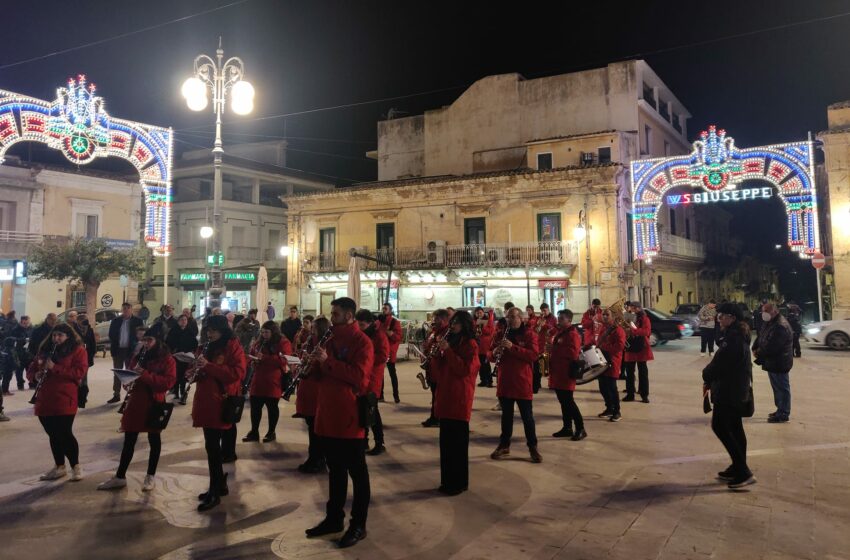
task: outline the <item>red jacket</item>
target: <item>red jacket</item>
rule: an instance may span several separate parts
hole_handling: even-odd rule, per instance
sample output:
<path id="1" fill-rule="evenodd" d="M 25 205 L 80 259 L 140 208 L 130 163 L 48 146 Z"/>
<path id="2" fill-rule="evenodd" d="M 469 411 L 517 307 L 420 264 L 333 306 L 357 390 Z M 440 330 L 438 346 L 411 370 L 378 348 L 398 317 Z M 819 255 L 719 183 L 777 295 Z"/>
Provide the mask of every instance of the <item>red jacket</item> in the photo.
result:
<path id="1" fill-rule="evenodd" d="M 495 333 L 494 313 L 486 313 L 487 323 L 482 326 L 480 338 L 479 336 L 477 345 L 479 350 L 482 354 L 488 353 L 493 341 Z"/>
<path id="2" fill-rule="evenodd" d="M 126 432 L 143 432 L 156 431 L 148 429 L 147 422 L 152 405 L 156 402 L 165 402 L 165 394 L 174 384 L 176 380 L 176 362 L 166 350 L 158 359 L 147 361 L 143 367 L 143 372 L 135 382 L 127 400 L 127 404 L 121 419 L 121 431 Z M 135 369 L 138 360 L 135 356 L 130 363 L 130 368 Z"/>
<path id="3" fill-rule="evenodd" d="M 253 361 L 254 371 L 250 387 L 250 393 L 251 397 L 281 398 L 283 389 L 281 380 L 288 370 L 286 360 L 279 354 L 292 355 L 292 347 L 290 341 L 283 335 L 281 339 L 276 347 L 269 351 L 266 345 L 261 344 L 262 339 L 254 343 L 251 349 L 251 354 L 260 357 L 260 361 Z"/>
<path id="4" fill-rule="evenodd" d="M 544 317 L 542 315 L 538 317 L 535 323 L 534 330 L 536 331 L 537 327 L 540 326 L 540 331 L 537 335 L 538 339 L 538 350 L 541 354 L 545 352 L 547 346 L 557 327 L 557 319 L 550 313 L 548 316 Z"/>
<path id="5" fill-rule="evenodd" d="M 572 363 L 578 360 L 581 349 L 581 343 L 577 328 L 572 324 L 568 329 L 559 328 L 554 335 L 550 354 L 549 371 L 549 388 L 574 391 L 576 387 L 576 380 L 569 375 Z"/>
<path id="6" fill-rule="evenodd" d="M 625 344 L 625 332 L 620 326 L 615 326 L 609 331 L 608 327 L 600 334 L 596 345 L 608 355 L 610 366 L 603 375 L 615 378 L 619 378 Z"/>
<path id="7" fill-rule="evenodd" d="M 302 327 L 296 334 L 294 338 L 294 343 L 293 348 L 295 352 L 299 352 L 304 349 L 304 345 L 308 343 L 311 338 L 310 330 Z"/>
<path id="8" fill-rule="evenodd" d="M 594 329 L 594 323 L 601 324 L 601 308 L 594 312 L 592 308 L 590 308 L 584 312 L 581 321 L 581 326 L 585 333 L 592 332 Z"/>
<path id="9" fill-rule="evenodd" d="M 508 334 L 508 339 L 514 344 L 511 348 L 503 351 L 499 366 L 499 371 L 497 391 L 497 396 L 514 399 L 529 400 L 533 399 L 533 363 L 538 359 L 537 335 L 526 324 Z M 496 340 L 494 340 L 492 351 L 495 352 Z"/>
<path id="10" fill-rule="evenodd" d="M 47 372 L 46 377 L 38 395 L 34 410 L 35 416 L 59 416 L 76 415 L 78 406 L 78 391 L 80 383 L 88 370 L 88 357 L 85 345 L 80 345 L 69 354 L 55 361 L 53 368 Z M 31 384 L 35 382 L 35 374 L 40 371 L 43 363 L 48 356 L 41 356 L 33 361 L 28 371 L 28 378 Z"/>
<path id="11" fill-rule="evenodd" d="M 630 335 L 634 337 L 644 337 L 644 342 L 643 349 L 637 352 L 632 352 L 627 349 L 625 353 L 625 360 L 627 363 L 632 362 L 644 362 L 653 360 L 654 358 L 649 339 L 652 330 L 650 320 L 646 313 L 640 312 L 634 322 L 637 328 L 631 330 Z"/>
<path id="12" fill-rule="evenodd" d="M 378 396 L 381 394 L 383 387 L 384 371 L 390 351 L 390 347 L 387 336 L 380 324 L 376 322 L 369 328 L 365 332 L 372 343 L 374 352 L 373 363 L 368 390 Z"/>
<path id="13" fill-rule="evenodd" d="M 442 355 L 438 354 L 432 361 L 432 377 L 437 381 L 437 385 L 434 401 L 434 416 L 439 419 L 450 419 L 470 422 L 476 383 L 476 379 L 480 365 L 478 354 L 479 350 L 475 340 L 463 340 L 455 347 L 450 346 Z"/>
<path id="14" fill-rule="evenodd" d="M 357 402 L 357 396 L 366 392 L 371 378 L 374 353 L 369 337 L 360 330 L 359 325 L 355 322 L 347 325 L 332 326 L 333 334 L 326 347 L 328 358 L 320 367 L 315 426 L 315 433 L 320 436 L 333 438 L 356 439 L 365 438 L 365 430 L 360 426 Z"/>
<path id="15" fill-rule="evenodd" d="M 319 383 L 318 378 L 320 374 L 320 367 L 318 363 L 314 362 L 308 375 L 300 381 L 296 391 L 296 413 L 305 417 L 315 417 L 316 413 Z M 304 361 L 311 353 L 316 341 L 311 337 L 301 347 L 302 350 L 300 358 Z"/>
<path id="16" fill-rule="evenodd" d="M 429 334 L 423 343 L 422 348 L 422 352 L 427 356 L 431 352 L 432 346 L 448 332 L 448 325 L 438 328 L 434 327 Z M 426 378 L 430 381 L 437 381 L 431 376 L 432 369 L 432 365 L 429 365 L 426 371 Z M 433 364 L 432 360 L 429 364 Z"/>
<path id="17" fill-rule="evenodd" d="M 202 375 L 198 378 L 192 411 L 193 427 L 199 427 L 226 430 L 233 425 L 222 423 L 223 404 L 226 396 L 236 396 L 241 394 L 241 384 L 244 378 L 246 370 L 246 358 L 238 339 L 234 336 L 227 343 L 224 349 L 211 358 L 208 363 L 201 371 Z"/>
<path id="18" fill-rule="evenodd" d="M 389 363 L 396 363 L 396 356 L 403 337 L 402 334 L 402 327 L 400 321 L 394 317 L 390 317 L 383 315 L 380 319 L 381 323 L 384 327 L 385 332 L 389 343 Z"/>

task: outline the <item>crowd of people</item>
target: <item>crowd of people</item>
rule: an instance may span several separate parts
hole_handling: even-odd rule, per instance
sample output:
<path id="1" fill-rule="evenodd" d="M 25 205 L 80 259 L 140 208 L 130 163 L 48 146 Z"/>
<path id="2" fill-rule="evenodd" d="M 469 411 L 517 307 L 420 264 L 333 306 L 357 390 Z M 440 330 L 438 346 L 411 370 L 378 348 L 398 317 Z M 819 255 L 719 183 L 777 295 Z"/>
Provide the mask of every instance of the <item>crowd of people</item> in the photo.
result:
<path id="1" fill-rule="evenodd" d="M 306 532 L 308 538 L 343 532 L 348 479 L 354 484 L 350 525 L 338 542 L 344 548 L 365 539 L 370 487 L 366 455 L 377 456 L 387 451 L 380 408 L 384 397 L 384 374 L 389 374 L 394 402 L 401 402 L 395 360 L 402 338 L 401 324 L 388 303 L 377 316 L 346 297 L 332 301 L 330 317 L 301 316 L 294 306 L 280 324 L 271 319 L 260 325 L 255 309 L 238 319 L 217 309 L 205 315 L 199 325 L 190 308 L 177 317 L 170 305 L 147 327 L 127 303 L 109 326 L 109 345 L 115 374 L 110 405 L 121 402 L 123 445 L 116 474 L 98 486 L 99 491 L 123 488 L 139 434 L 146 433 L 151 448 L 142 490 L 154 491 L 163 432 L 176 404 L 186 405 L 192 385 L 195 389 L 191 413 L 193 426 L 203 430 L 209 475 L 209 489 L 198 496 L 198 511 L 214 509 L 229 492 L 224 464 L 236 461 L 237 426 L 247 397 L 250 404 L 250 427 L 241 441 L 247 444 L 275 442 L 280 400 L 296 393 L 295 416 L 305 420 L 309 441 L 307 457 L 297 470 L 305 474 L 328 473 L 328 498 L 325 519 Z M 430 414 L 422 426 L 439 428 L 441 493 L 453 496 L 468 490 L 470 426 L 475 390 L 495 388 L 501 417 L 500 441 L 490 456 L 495 461 L 510 456 L 515 409 L 519 410 L 531 463 L 541 463 L 532 402 L 546 378 L 560 405 L 563 426 L 551 436 L 578 442 L 589 436 L 574 393 L 587 368 L 586 353 L 600 353 L 602 366 L 595 374 L 604 410 L 597 415 L 614 423 L 623 420 L 622 402 L 650 402 L 651 323 L 639 302 L 617 302 L 605 308 L 597 298 L 578 320 L 567 308 L 553 315 L 547 304 L 524 310 L 506 302 L 502 319 L 492 309 L 476 308 L 473 313 L 449 308 L 435 310 L 421 349 L 423 382 L 431 392 Z M 754 336 L 738 305 L 711 301 L 699 311 L 701 350 L 712 358 L 703 370 L 705 407 L 713 409 L 711 427 L 733 462 L 716 476 L 735 490 L 756 482 L 746 458 L 747 442 L 742 419 L 753 414 L 752 362 L 768 372 L 776 406 L 768 421 L 787 422 L 790 416 L 790 373 L 795 352 L 794 330 L 772 302 L 762 304 L 758 329 Z M 88 369 L 93 365 L 97 342 L 86 314 L 70 311 L 62 324 L 52 312 L 34 329 L 28 317 L 4 316 L 1 362 L 5 396 L 13 376 L 23 391 L 25 372 L 34 394 L 35 413 L 47 434 L 54 465 L 40 480 L 56 480 L 68 476 L 76 482 L 83 477 L 73 425 L 78 408 L 86 407 Z M 621 400 L 617 380 L 625 379 L 625 395 Z M 268 428 L 260 438 L 264 409 Z"/>

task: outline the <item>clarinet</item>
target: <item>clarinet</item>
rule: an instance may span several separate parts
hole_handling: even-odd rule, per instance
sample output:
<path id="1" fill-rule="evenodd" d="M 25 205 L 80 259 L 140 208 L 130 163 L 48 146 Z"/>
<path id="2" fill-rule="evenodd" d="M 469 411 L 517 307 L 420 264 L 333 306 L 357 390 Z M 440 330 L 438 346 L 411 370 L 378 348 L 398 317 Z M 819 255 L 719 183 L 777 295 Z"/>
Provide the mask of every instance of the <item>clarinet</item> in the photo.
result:
<path id="1" fill-rule="evenodd" d="M 500 362 L 504 352 L 504 348 L 500 346 L 495 350 L 496 358 L 494 364 L 493 372 L 493 376 L 496 377 L 498 373 L 500 365 Z M 503 342 L 508 339 L 508 335 L 512 329 L 507 325 L 499 341 L 499 345 Z"/>
<path id="2" fill-rule="evenodd" d="M 291 397 L 295 392 L 302 379 L 306 378 L 311 370 L 319 350 L 323 349 L 332 336 L 332 332 L 329 328 L 322 336 L 317 343 L 315 347 L 311 352 L 301 363 L 298 367 L 294 376 L 286 388 L 282 396 L 285 401 L 289 401 Z"/>
<path id="3" fill-rule="evenodd" d="M 117 411 L 118 414 L 123 414 L 126 409 L 129 400 L 135 384 L 135 380 L 129 384 L 125 388 L 127 392 L 124 399 L 122 403 Z M 136 362 L 137 366 L 142 363 L 143 358 L 144 359 L 147 349 L 146 345 L 142 347 L 137 355 L 137 359 Z"/>
<path id="4" fill-rule="evenodd" d="M 45 381 L 48 374 L 49 370 L 43 367 L 37 375 L 38 377 L 38 381 L 32 397 L 29 402 L 31 404 L 35 404 L 37 400 L 38 395 Z M 52 361 L 54 357 L 57 345 L 53 344 L 49 353 L 48 360 Z"/>
<path id="5" fill-rule="evenodd" d="M 211 341 L 207 341 L 202 348 L 200 354 L 196 357 L 195 362 L 191 370 L 187 371 L 186 376 L 187 385 L 186 388 L 186 395 L 188 396 L 190 386 L 198 380 L 199 374 L 197 363 L 197 359 L 201 356 L 205 356 Z"/>

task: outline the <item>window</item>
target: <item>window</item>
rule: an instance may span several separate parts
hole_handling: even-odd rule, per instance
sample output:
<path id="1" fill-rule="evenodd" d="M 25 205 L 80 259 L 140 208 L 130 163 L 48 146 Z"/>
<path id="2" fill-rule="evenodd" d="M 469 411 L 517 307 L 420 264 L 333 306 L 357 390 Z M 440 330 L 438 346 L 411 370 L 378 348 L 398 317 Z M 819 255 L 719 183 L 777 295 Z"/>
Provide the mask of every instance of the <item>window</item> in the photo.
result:
<path id="1" fill-rule="evenodd" d="M 259 203 L 262 205 L 283 208 L 284 204 L 282 200 L 280 200 L 280 196 L 284 196 L 288 193 L 285 185 L 273 184 L 260 184 Z"/>
<path id="2" fill-rule="evenodd" d="M 675 209 L 671 208 L 669 210 L 669 230 L 671 235 L 676 235 L 677 230 L 676 225 L 676 218 Z"/>
<path id="3" fill-rule="evenodd" d="M 633 213 L 627 213 L 626 216 L 627 220 L 627 224 L 626 231 L 627 232 L 628 262 L 634 262 L 634 248 L 633 225 Z"/>
<path id="4" fill-rule="evenodd" d="M 672 113 L 672 124 L 673 128 L 679 132 L 682 132 L 682 129 L 680 121 L 680 117 L 677 113 L 673 112 Z"/>
<path id="5" fill-rule="evenodd" d="M 553 162 L 552 153 L 538 153 L 537 156 L 537 170 L 545 170 L 553 168 Z"/>
<path id="6" fill-rule="evenodd" d="M 670 118 L 669 111 L 668 103 L 662 100 L 659 104 L 659 112 L 664 119 L 669 121 Z"/>
<path id="7" fill-rule="evenodd" d="M 98 237 L 98 215 L 81 214 L 77 214 L 76 218 L 76 236 L 79 237 L 89 238 L 89 239 Z"/>
<path id="8" fill-rule="evenodd" d="M 670 293 L 672 293 L 673 289 L 673 283 L 671 282 L 669 283 Z"/>
<path id="9" fill-rule="evenodd" d="M 212 199 L 212 192 L 213 182 L 206 180 L 202 180 L 200 183 L 199 195 L 201 200 L 207 200 Z"/>
<path id="10" fill-rule="evenodd" d="M 662 276 L 658 274 L 657 278 L 658 294 L 656 295 L 660 296 L 663 295 L 663 283 Z"/>
<path id="11" fill-rule="evenodd" d="M 394 223 L 384 223 L 376 225 L 376 249 L 379 251 L 393 249 L 395 245 Z"/>
<path id="12" fill-rule="evenodd" d="M 561 215 L 558 213 L 548 213 L 546 214 L 538 214 L 537 218 L 538 234 L 538 241 L 544 242 L 549 241 L 561 241 Z"/>
<path id="13" fill-rule="evenodd" d="M 688 297 L 687 295 L 688 303 L 693 303 L 693 293 L 692 291 L 688 291 Z"/>
<path id="14" fill-rule="evenodd" d="M 669 142 L 665 140 L 663 146 L 664 144 L 664 155 L 667 156 L 671 155 L 671 148 Z"/>
<path id="15" fill-rule="evenodd" d="M 240 226 L 234 226 L 232 229 L 231 244 L 232 246 L 241 247 L 245 246 L 245 228 Z"/>
<path id="16" fill-rule="evenodd" d="M 463 286 L 463 297 L 462 299 L 464 307 L 476 307 L 480 306 L 482 307 L 486 306 L 486 290 L 484 286 Z"/>
<path id="17" fill-rule="evenodd" d="M 320 230 L 320 265 L 321 269 L 332 269 L 335 265 L 335 228 L 326 228 Z"/>
<path id="18" fill-rule="evenodd" d="M 480 245 L 486 243 L 486 239 L 485 218 L 470 218 L 464 220 L 464 242 L 468 245 Z"/>
<path id="19" fill-rule="evenodd" d="M 72 307 L 86 307 L 86 291 L 72 291 Z"/>
<path id="20" fill-rule="evenodd" d="M 652 139 L 652 130 L 650 126 L 646 125 L 644 127 L 644 147 L 646 155 L 651 153 Z"/>
<path id="21" fill-rule="evenodd" d="M 268 241 L 267 248 L 271 250 L 277 250 L 281 244 L 280 235 L 280 230 L 272 229 L 268 231 Z"/>
<path id="22" fill-rule="evenodd" d="M 609 163 L 611 162 L 611 147 L 600 147 L 598 150 L 598 161 L 600 164 Z"/>
<path id="23" fill-rule="evenodd" d="M 643 99 L 648 103 L 654 108 L 657 108 L 654 89 L 645 83 L 643 85 Z"/>

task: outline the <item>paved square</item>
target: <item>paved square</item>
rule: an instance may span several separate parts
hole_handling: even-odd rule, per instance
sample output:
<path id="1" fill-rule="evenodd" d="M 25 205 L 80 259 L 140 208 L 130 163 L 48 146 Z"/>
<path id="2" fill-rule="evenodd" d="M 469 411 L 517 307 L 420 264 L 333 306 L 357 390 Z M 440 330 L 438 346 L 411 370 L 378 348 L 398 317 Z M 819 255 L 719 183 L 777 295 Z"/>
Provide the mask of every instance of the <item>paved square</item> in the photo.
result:
<path id="1" fill-rule="evenodd" d="M 661 346 L 650 366 L 651 404 L 623 403 L 623 421 L 615 424 L 595 418 L 603 407 L 595 386 L 579 389 L 576 398 L 587 422 L 588 439 L 578 443 L 549 437 L 562 426 L 555 393 L 544 389 L 533 401 L 543 464 L 529 462 L 517 414 L 511 458 L 497 462 L 488 459 L 498 440 L 499 414 L 490 410 L 495 403 L 495 389 L 478 389 L 471 424 L 470 491 L 452 499 L 439 495 L 438 430 L 421 428 L 430 398 L 415 378 L 416 364 L 401 363 L 402 404 L 381 404 L 389 453 L 368 459 L 372 486 L 368 539 L 342 552 L 327 539 L 306 540 L 303 531 L 323 518 L 327 476 L 300 475 L 294 468 L 306 457 L 306 433 L 303 421 L 290 418 L 295 406 L 283 402 L 277 443 L 237 444 L 238 462 L 225 468 L 230 474 L 230 493 L 213 512 L 198 514 L 196 494 L 206 489 L 207 473 L 201 433 L 191 427 L 190 406 L 178 408 L 165 433 L 155 492 L 141 493 L 148 448 L 144 436 L 139 440 L 126 489 L 110 493 L 94 490 L 115 471 L 122 443 L 116 406 L 103 405 L 111 393 L 110 360 L 99 358 L 90 375 L 90 407 L 79 413 L 75 425 L 85 477 L 81 483 L 37 481 L 52 463 L 46 436 L 31 411 L 29 390 L 5 400 L 12 422 L 0 424 L 0 548 L 3 559 L 206 559 L 265 558 L 570 559 L 833 559 L 850 558 L 850 426 L 846 418 L 850 387 L 849 354 L 806 348 L 792 371 L 792 421 L 784 425 L 766 424 L 766 413 L 774 411 L 767 374 L 755 371 L 756 417 L 745 421 L 749 444 L 749 463 L 759 482 L 747 492 L 732 493 L 713 476 L 730 463 L 702 411 L 700 371 L 709 358 L 699 357 L 697 338 Z M 248 427 L 247 413 L 239 427 L 240 439 Z"/>

